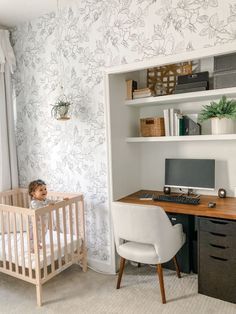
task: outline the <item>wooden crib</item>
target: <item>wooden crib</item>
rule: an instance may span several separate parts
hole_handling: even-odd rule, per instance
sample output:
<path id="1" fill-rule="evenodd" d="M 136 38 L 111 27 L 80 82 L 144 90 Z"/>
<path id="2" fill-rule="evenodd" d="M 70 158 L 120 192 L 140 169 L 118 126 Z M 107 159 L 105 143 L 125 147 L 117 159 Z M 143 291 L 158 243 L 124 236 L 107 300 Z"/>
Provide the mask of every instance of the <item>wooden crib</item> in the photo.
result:
<path id="1" fill-rule="evenodd" d="M 82 267 L 83 271 L 87 271 L 87 251 L 85 243 L 84 208 L 82 194 L 69 194 L 53 192 L 48 192 L 48 198 L 52 199 L 55 203 L 35 210 L 29 209 L 29 198 L 27 189 L 15 189 L 0 193 L 0 272 L 7 274 L 26 281 L 36 285 L 37 305 L 42 306 L 42 285 L 56 275 L 70 266 L 74 263 L 79 263 Z M 33 238 L 30 240 L 30 227 L 33 232 Z M 41 232 L 40 238 L 42 243 L 39 243 L 39 232 Z"/>

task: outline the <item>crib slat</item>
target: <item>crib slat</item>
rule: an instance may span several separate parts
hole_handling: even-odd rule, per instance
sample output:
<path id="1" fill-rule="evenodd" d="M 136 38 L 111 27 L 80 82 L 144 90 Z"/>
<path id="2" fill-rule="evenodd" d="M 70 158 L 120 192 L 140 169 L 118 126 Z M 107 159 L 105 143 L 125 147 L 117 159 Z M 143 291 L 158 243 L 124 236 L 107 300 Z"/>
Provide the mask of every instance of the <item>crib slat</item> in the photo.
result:
<path id="1" fill-rule="evenodd" d="M 70 230 L 70 234 L 71 250 L 71 256 L 73 260 L 74 251 L 73 246 L 73 228 L 72 213 L 72 205 L 70 202 L 69 207 L 69 220 Z"/>
<path id="2" fill-rule="evenodd" d="M 68 256 L 67 243 L 67 234 L 66 230 L 67 228 L 66 223 L 66 219 L 65 204 L 62 209 L 63 213 L 63 226 L 64 242 L 64 249 L 65 261 L 67 264 L 68 260 Z"/>
<path id="3" fill-rule="evenodd" d="M 3 259 L 3 268 L 6 268 L 6 259 L 5 244 L 5 235 L 4 222 L 4 218 L 3 211 L 1 211 L 1 227 L 2 239 L 2 243 Z"/>
<path id="4" fill-rule="evenodd" d="M 51 264 L 52 272 L 56 271 L 55 270 L 54 255 L 54 244 L 53 240 L 52 225 L 52 218 L 51 214 L 52 214 L 50 211 L 49 216 L 49 228 L 50 244 L 50 248 Z"/>
<path id="5" fill-rule="evenodd" d="M 26 224 L 27 234 L 27 238 L 28 254 L 28 260 L 29 276 L 30 278 L 34 277 L 32 275 L 32 266 L 31 253 L 31 249 L 34 249 L 31 247 L 30 236 L 30 226 L 29 219 L 32 219 L 32 217 L 27 216 L 25 217 L 26 219 Z M 32 221 L 31 222 L 32 224 Z"/>
<path id="6" fill-rule="evenodd" d="M 24 207 L 24 205 L 23 202 L 24 204 L 23 200 L 23 196 L 22 192 L 19 192 L 19 205 L 20 207 Z"/>
<path id="7" fill-rule="evenodd" d="M 15 263 L 16 273 L 19 273 L 18 260 L 18 251 L 17 238 L 16 223 L 16 213 L 13 213 L 13 228 L 14 244 L 15 259 Z"/>
<path id="8" fill-rule="evenodd" d="M 20 215 L 20 235 L 21 251 L 21 257 L 22 273 L 24 277 L 25 275 L 25 254 L 24 245 L 23 230 L 23 217 L 21 213 Z"/>
<path id="9" fill-rule="evenodd" d="M 56 211 L 56 226 L 57 236 L 58 252 L 58 256 L 59 268 L 63 267 L 62 266 L 62 262 L 61 249 L 60 232 L 60 228 L 59 213 L 59 208 L 58 208 L 54 211 Z"/>
<path id="10" fill-rule="evenodd" d="M 15 193 L 13 193 L 12 198 L 13 202 L 13 206 L 17 206 L 17 194 Z"/>
<path id="11" fill-rule="evenodd" d="M 43 263 L 44 273 L 44 277 L 48 276 L 47 275 L 47 260 L 46 251 L 45 234 L 45 227 L 44 220 L 42 216 L 40 216 L 40 223 L 42 227 L 41 226 L 42 240 L 43 258 Z"/>
<path id="12" fill-rule="evenodd" d="M 7 217 L 8 234 L 8 252 L 9 264 L 9 268 L 12 272 L 12 259 L 11 244 L 11 240 L 10 225 L 10 214 L 8 211 L 6 218 Z"/>
<path id="13" fill-rule="evenodd" d="M 76 246 L 77 254 L 81 253 L 80 252 L 80 247 L 79 232 L 79 226 L 78 219 L 79 221 L 78 210 L 79 210 L 78 207 L 78 201 L 76 201 L 75 204 L 75 217 L 76 223 L 75 221 L 76 231 Z"/>
<path id="14" fill-rule="evenodd" d="M 28 198 L 27 194 L 22 192 L 21 196 L 22 194 L 23 207 L 26 208 L 28 207 L 27 200 L 27 196 Z"/>
<path id="15" fill-rule="evenodd" d="M 39 249 L 39 238 L 38 234 L 39 230 L 38 222 L 39 218 L 37 214 L 34 211 L 33 220 L 33 234 L 34 244 L 35 262 L 35 272 L 36 286 L 37 304 L 39 306 L 41 306 L 42 302 L 42 295 L 41 276 L 40 260 Z"/>

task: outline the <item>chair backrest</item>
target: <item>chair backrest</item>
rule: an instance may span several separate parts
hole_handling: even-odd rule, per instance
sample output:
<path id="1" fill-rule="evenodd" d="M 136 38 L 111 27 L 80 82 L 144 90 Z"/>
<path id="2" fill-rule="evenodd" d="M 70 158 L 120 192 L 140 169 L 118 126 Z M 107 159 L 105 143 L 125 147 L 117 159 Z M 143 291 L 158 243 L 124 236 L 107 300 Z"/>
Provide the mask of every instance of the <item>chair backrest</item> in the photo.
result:
<path id="1" fill-rule="evenodd" d="M 173 227 L 169 219 L 164 210 L 160 207 L 156 206 L 140 205 L 118 202 L 112 202 L 112 215 L 113 219 L 114 233 L 116 245 L 118 247 L 121 240 L 133 241 L 143 243 L 153 244 L 157 246 L 163 241 Z"/>

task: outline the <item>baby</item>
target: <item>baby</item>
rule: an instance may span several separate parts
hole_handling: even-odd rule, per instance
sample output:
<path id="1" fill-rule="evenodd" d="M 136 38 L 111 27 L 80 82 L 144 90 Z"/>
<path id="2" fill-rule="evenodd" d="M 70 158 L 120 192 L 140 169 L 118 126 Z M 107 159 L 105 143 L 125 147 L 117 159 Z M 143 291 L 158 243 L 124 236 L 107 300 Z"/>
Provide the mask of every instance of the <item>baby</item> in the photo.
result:
<path id="1" fill-rule="evenodd" d="M 44 207 L 50 204 L 54 204 L 53 200 L 47 199 L 47 187 L 45 182 L 39 179 L 34 181 L 30 182 L 28 189 L 29 194 L 31 199 L 30 208 L 34 210 L 39 208 Z M 42 246 L 42 225 L 38 219 L 38 235 L 39 247 L 41 250 Z M 33 241 L 33 226 L 31 221 L 30 226 L 30 240 L 31 252 L 34 252 Z M 44 214 L 42 221 L 44 225 L 44 230 L 46 234 L 47 228 L 47 220 L 45 215 Z"/>

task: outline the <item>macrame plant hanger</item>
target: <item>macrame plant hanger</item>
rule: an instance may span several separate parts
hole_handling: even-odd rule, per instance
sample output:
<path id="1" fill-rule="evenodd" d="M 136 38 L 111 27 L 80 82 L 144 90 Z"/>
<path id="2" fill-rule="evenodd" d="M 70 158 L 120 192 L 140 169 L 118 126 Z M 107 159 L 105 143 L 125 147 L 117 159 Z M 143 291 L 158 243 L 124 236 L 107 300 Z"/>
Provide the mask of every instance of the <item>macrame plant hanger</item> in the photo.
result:
<path id="1" fill-rule="evenodd" d="M 57 49 L 59 56 L 58 61 L 59 59 L 59 85 L 60 87 L 59 96 L 56 101 L 55 106 L 54 104 L 51 112 L 53 117 L 58 120 L 66 120 L 70 119 L 69 112 L 69 108 L 70 110 L 71 103 L 66 96 L 64 92 L 64 69 L 62 59 L 62 42 L 61 38 L 62 28 L 61 22 L 62 18 L 61 9 L 59 4 L 59 0 L 57 0 L 57 10 L 56 23 L 57 29 L 56 31 Z"/>

